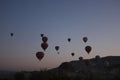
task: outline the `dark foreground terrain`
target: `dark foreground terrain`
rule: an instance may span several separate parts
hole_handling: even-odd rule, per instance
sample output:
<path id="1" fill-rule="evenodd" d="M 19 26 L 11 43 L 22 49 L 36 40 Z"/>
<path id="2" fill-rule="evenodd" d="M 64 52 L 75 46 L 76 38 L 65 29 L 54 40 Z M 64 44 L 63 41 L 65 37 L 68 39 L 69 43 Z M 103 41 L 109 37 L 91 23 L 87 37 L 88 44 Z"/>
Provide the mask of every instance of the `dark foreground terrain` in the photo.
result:
<path id="1" fill-rule="evenodd" d="M 81 57 L 80 56 L 79 60 L 69 62 L 65 62 L 61 64 L 58 68 L 56 68 L 49 70 L 36 71 L 28 72 L 24 71 L 18 72 L 2 72 L 1 70 L 0 75 L 0 80 L 120 80 L 120 56 L 110 56 L 101 58 L 98 56 L 94 57 L 96 58 L 88 59 L 84 59 Z"/>

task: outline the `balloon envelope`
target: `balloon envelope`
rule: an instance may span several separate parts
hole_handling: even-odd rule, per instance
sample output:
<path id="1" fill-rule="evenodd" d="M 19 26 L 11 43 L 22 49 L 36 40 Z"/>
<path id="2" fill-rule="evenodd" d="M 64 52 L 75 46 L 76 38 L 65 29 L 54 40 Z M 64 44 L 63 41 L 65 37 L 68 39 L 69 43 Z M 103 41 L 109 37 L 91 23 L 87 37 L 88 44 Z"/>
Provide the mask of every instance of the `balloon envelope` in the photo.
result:
<path id="1" fill-rule="evenodd" d="M 48 39 L 45 35 L 43 38 L 42 36 L 42 40 L 45 44 L 48 40 Z"/>
<path id="2" fill-rule="evenodd" d="M 40 61 L 44 56 L 44 52 L 37 52 L 36 55 L 36 56 Z"/>
<path id="3" fill-rule="evenodd" d="M 59 50 L 59 46 L 55 46 L 56 51 L 58 51 Z"/>
<path id="4" fill-rule="evenodd" d="M 41 46 L 44 51 L 48 48 L 48 43 L 41 43 Z"/>
<path id="5" fill-rule="evenodd" d="M 41 34 L 41 37 L 45 36 L 43 35 L 45 34 Z"/>
<path id="6" fill-rule="evenodd" d="M 86 43 L 88 39 L 87 37 L 83 37 L 83 41 Z"/>
<path id="7" fill-rule="evenodd" d="M 11 37 L 15 34 L 14 33 L 10 33 Z"/>
<path id="8" fill-rule="evenodd" d="M 91 46 L 86 46 L 85 49 L 88 54 L 91 52 L 92 48 Z"/>
<path id="9" fill-rule="evenodd" d="M 83 57 L 79 57 L 79 60 L 82 61 L 83 61 Z"/>
<path id="10" fill-rule="evenodd" d="M 76 54 L 72 53 L 70 54 L 73 56 Z"/>
<path id="11" fill-rule="evenodd" d="M 68 38 L 68 42 L 72 41 L 71 40 L 71 38 Z"/>

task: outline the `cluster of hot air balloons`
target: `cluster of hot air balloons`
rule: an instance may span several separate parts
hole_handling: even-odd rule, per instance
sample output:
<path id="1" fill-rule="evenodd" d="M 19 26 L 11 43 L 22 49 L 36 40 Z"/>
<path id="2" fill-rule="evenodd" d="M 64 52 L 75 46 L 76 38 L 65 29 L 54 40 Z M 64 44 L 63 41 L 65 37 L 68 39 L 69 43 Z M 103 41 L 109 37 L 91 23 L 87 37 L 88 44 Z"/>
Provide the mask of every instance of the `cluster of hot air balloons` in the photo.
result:
<path id="1" fill-rule="evenodd" d="M 88 45 L 85 47 L 85 51 L 89 54 L 91 52 L 92 48 L 92 47 Z M 90 60 L 88 59 L 89 60 L 85 60 L 85 64 L 88 66 L 90 64 Z M 83 37 L 83 41 L 86 43 L 88 40 L 88 38 L 87 37 Z"/>
<path id="2" fill-rule="evenodd" d="M 88 46 L 85 47 L 85 51 L 89 54 L 91 52 L 92 48 L 92 47 L 88 45 Z M 87 37 L 83 37 L 84 44 L 85 43 L 89 40 L 88 39 Z"/>
<path id="3" fill-rule="evenodd" d="M 76 54 L 73 52 L 72 51 L 71 56 L 74 56 Z M 69 41 L 67 42 L 71 42 L 71 38 L 66 39 Z"/>
<path id="4" fill-rule="evenodd" d="M 72 51 L 71 56 L 74 56 L 76 54 L 73 52 Z M 66 39 L 69 41 L 67 42 L 71 42 L 71 38 Z"/>
<path id="5" fill-rule="evenodd" d="M 45 34 L 41 34 L 42 41 L 41 46 L 41 47 L 43 50 L 44 51 L 40 51 L 36 52 L 36 56 L 40 61 L 44 56 L 45 54 L 44 53 L 48 47 L 48 42 L 47 44 L 48 39 L 49 38 L 43 35 Z M 91 46 L 87 45 L 88 46 L 84 46 L 86 47 L 84 48 L 87 53 L 89 54 L 91 52 L 92 48 Z M 87 43 L 88 39 L 87 37 L 83 37 L 82 39 L 85 44 Z M 59 55 L 59 52 L 60 46 L 55 46 L 55 49 Z M 14 33 L 11 32 L 10 35 L 12 38 L 14 35 Z M 70 42 L 71 42 L 71 38 L 67 38 L 67 41 Z M 73 52 L 72 51 L 71 56 L 74 56 L 76 54 Z M 87 64 L 90 62 L 87 60 L 86 63 Z M 82 60 L 82 57 L 79 57 L 80 60 Z"/>
<path id="6" fill-rule="evenodd" d="M 41 51 L 40 51 L 36 53 L 36 57 L 40 60 L 44 57 L 44 52 L 45 50 L 46 52 L 46 50 L 48 47 L 48 42 L 47 44 L 48 39 L 49 38 L 43 35 L 45 34 L 41 34 L 42 40 L 41 47 L 44 51 Z M 89 55 L 90 51 L 91 53 L 92 47 L 88 45 L 86 47 L 85 45 L 85 50 Z M 56 46 L 54 47 L 58 54 L 59 54 L 59 52 L 60 46 Z M 86 43 L 87 43 L 88 39 L 87 37 L 83 37 L 83 42 Z M 76 54 L 73 52 L 72 51 L 71 56 L 74 56 Z M 71 38 L 68 38 L 67 41 L 70 42 L 71 42 Z M 87 63 L 89 62 L 87 61 L 86 61 Z M 81 58 L 80 57 L 80 59 L 81 59 Z"/>
<path id="7" fill-rule="evenodd" d="M 43 36 L 42 39 L 43 43 L 41 43 L 41 46 L 44 51 L 48 48 L 48 42 L 47 44 L 48 38 L 45 36 Z"/>
<path id="8" fill-rule="evenodd" d="M 41 44 L 41 48 L 45 51 L 48 47 L 48 45 L 47 40 L 48 42 L 48 37 L 44 36 L 44 34 L 41 34 L 42 40 L 43 42 Z M 45 52 L 41 51 L 36 53 L 36 57 L 40 60 L 44 57 L 44 53 Z"/>

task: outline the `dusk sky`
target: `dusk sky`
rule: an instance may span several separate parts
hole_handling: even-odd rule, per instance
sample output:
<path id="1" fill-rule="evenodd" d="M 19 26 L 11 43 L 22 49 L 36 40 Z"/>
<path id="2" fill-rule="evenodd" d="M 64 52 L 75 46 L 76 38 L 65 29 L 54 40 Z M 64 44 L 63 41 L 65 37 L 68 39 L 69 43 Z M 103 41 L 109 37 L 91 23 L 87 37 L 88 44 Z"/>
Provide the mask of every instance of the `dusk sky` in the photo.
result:
<path id="1" fill-rule="evenodd" d="M 120 56 L 120 0 L 0 0 L 0 70 L 38 70 L 46 68 L 48 68 L 48 69 L 57 67 L 63 62 L 75 60 L 77 60 L 80 56 L 86 59 L 87 58 L 93 58 L 97 55 L 100 55 L 101 57 L 106 56 Z M 41 33 L 45 34 L 48 38 L 48 42 L 49 46 L 45 52 L 44 51 L 45 55 L 44 57 L 40 62 L 36 57 L 36 52 L 44 50 L 41 47 L 42 40 L 40 35 Z M 92 50 L 89 55 L 88 55 L 84 49 L 84 47 L 88 45 L 92 46 Z M 57 54 L 56 50 L 53 48 L 58 45 L 59 47 L 60 45 L 60 51 L 59 49 L 60 54 Z M 88 38 L 88 42 L 86 43 L 83 42 L 82 39 L 85 36 L 89 37 Z M 12 31 L 14 33 L 13 37 L 9 36 Z M 71 38 L 71 42 L 69 43 L 66 38 Z M 75 56 L 72 57 L 70 53 L 74 52 Z"/>

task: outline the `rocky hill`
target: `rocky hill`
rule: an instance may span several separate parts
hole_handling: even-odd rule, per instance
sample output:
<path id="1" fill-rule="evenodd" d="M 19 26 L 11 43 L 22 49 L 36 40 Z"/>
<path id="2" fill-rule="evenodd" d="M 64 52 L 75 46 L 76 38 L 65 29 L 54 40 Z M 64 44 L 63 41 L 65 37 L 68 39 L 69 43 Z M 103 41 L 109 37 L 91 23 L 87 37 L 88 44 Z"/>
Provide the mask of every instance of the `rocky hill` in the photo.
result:
<path id="1" fill-rule="evenodd" d="M 78 72 L 79 70 L 83 70 L 90 69 L 88 70 L 93 69 L 97 69 L 95 70 L 99 69 L 97 70 L 103 69 L 103 70 L 107 68 L 118 67 L 119 69 L 120 65 L 120 56 L 109 56 L 100 58 L 99 56 L 94 57 L 96 58 L 88 59 L 83 59 L 82 56 L 79 60 L 67 62 L 62 63 L 58 68 L 58 69 L 71 71 Z"/>
<path id="2" fill-rule="evenodd" d="M 120 56 L 110 56 L 104 57 L 96 56 L 95 58 L 89 59 L 84 59 L 81 57 L 80 56 L 79 60 L 72 61 L 68 62 L 64 62 L 58 67 L 53 69 L 47 70 L 38 71 L 26 72 L 19 72 L 13 73 L 15 74 L 11 77 L 13 78 L 4 75 L 6 75 L 5 72 L 3 77 L 3 73 L 2 75 L 1 73 L 0 80 L 120 80 Z"/>
<path id="3" fill-rule="evenodd" d="M 96 58 L 88 59 L 83 59 L 82 56 L 79 60 L 67 62 L 62 63 L 59 67 L 53 70 L 54 71 L 59 73 L 62 74 L 67 75 L 65 76 L 76 78 L 76 77 L 80 80 L 108 80 L 106 79 L 113 80 L 120 80 L 120 56 L 112 56 L 102 57 L 102 58 L 98 56 L 94 57 Z M 73 80 L 75 80 L 74 78 Z"/>

